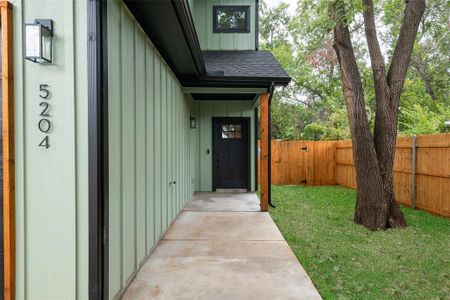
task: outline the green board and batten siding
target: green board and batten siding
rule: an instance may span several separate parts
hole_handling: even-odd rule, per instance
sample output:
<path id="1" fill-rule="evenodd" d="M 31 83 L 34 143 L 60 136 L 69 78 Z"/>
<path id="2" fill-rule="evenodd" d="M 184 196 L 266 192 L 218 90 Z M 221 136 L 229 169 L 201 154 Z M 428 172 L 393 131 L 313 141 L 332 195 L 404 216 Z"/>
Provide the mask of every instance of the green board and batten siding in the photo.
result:
<path id="1" fill-rule="evenodd" d="M 44 1 L 12 0 L 14 17 L 16 169 L 16 281 L 17 299 L 88 299 L 88 140 L 87 35 L 87 1 Z M 204 156 L 204 150 L 211 147 L 211 117 L 216 116 L 247 116 L 253 118 L 253 102 L 194 102 L 189 95 L 182 93 L 180 84 L 122 2 L 108 0 L 109 136 L 110 175 L 109 232 L 109 297 L 114 297 L 123 289 L 195 190 L 211 191 L 212 185 L 210 157 Z M 54 65 L 34 64 L 23 59 L 22 32 L 23 24 L 42 18 L 52 19 L 54 23 Z M 37 127 L 42 109 L 39 96 L 39 84 L 48 84 L 51 93 L 50 112 L 53 127 L 50 133 L 50 150 L 38 146 L 45 135 Z M 192 113 L 198 118 L 197 129 L 189 129 L 189 117 Z M 254 40 L 247 40 L 245 48 L 253 48 Z M 254 176 L 254 151 L 252 147 L 252 176 Z M 196 1 L 194 7 L 202 5 Z M 252 139 L 254 133 L 252 118 Z"/>
<path id="2" fill-rule="evenodd" d="M 87 64 L 87 1 L 57 1 L 49 2 L 12 0 L 14 28 L 15 105 L 16 188 L 16 299 L 86 299 L 88 295 L 88 181 Z M 54 21 L 54 65 L 38 65 L 23 59 L 22 34 L 23 24 L 47 17 Z M 42 100 L 39 96 L 39 84 L 48 84 L 51 95 L 48 101 L 50 105 L 49 113 L 53 128 L 50 132 L 50 149 L 45 149 L 38 146 L 45 135 L 38 130 L 38 124 L 42 107 L 38 105 Z"/>
<path id="3" fill-rule="evenodd" d="M 189 2 L 193 14 L 194 22 L 200 44 L 202 50 L 255 50 L 255 26 L 256 4 L 255 0 L 194 0 Z M 213 33 L 213 5 L 246 5 L 250 6 L 250 33 Z"/>
<path id="4" fill-rule="evenodd" d="M 194 190 L 191 169 L 195 166 L 190 159 L 190 135 L 189 120 L 191 100 L 181 92 L 180 84 L 132 16 L 124 4 L 119 1 L 108 1 L 108 8 L 109 124 L 110 191 L 109 214 L 109 297 L 114 297 L 123 289 L 182 208 Z M 173 180 L 177 184 L 170 184 Z"/>

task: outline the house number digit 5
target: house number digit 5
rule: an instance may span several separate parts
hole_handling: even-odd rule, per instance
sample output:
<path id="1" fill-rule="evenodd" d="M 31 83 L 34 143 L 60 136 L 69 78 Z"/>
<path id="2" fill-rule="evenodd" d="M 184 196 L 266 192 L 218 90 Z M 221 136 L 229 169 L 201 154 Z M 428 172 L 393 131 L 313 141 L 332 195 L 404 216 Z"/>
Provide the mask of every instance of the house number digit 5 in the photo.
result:
<path id="1" fill-rule="evenodd" d="M 40 87 L 40 92 L 39 97 L 43 99 L 48 99 L 50 95 L 50 91 L 48 89 L 49 86 L 46 84 L 40 84 L 39 89 Z"/>
<path id="2" fill-rule="evenodd" d="M 52 128 L 51 116 L 48 112 L 50 108 L 50 104 L 47 102 L 50 97 L 49 85 L 45 84 L 39 84 L 39 97 L 46 101 L 40 101 L 39 106 L 44 109 L 40 111 L 39 116 L 43 118 L 41 118 L 38 123 L 38 130 L 42 133 L 46 134 L 39 144 L 39 147 L 42 147 L 46 149 L 50 149 L 50 138 L 49 134 Z"/>

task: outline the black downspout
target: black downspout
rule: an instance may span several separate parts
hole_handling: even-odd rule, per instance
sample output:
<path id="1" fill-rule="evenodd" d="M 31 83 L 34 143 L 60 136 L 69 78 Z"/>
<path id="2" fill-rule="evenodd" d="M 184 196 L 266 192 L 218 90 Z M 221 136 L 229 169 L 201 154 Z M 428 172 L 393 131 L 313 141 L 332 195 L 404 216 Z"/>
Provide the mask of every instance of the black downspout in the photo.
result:
<path id="1" fill-rule="evenodd" d="M 88 195 L 89 218 L 88 222 L 89 232 L 89 293 L 89 300 L 108 299 L 108 184 L 109 180 L 108 173 L 108 117 L 107 56 L 107 21 L 106 0 L 89 0 L 87 8 L 88 58 L 88 158 L 89 162 L 88 173 L 89 188 Z"/>
<path id="2" fill-rule="evenodd" d="M 276 208 L 272 201 L 271 192 L 271 132 L 272 128 L 271 117 L 271 104 L 274 91 L 275 87 L 275 83 L 273 82 L 272 81 L 270 88 L 270 92 L 268 102 L 269 102 L 268 109 L 269 128 L 268 137 L 269 135 L 268 141 L 269 139 L 268 145 L 269 149 L 268 150 L 268 183 L 269 181 L 268 190 L 268 201 L 270 206 L 274 208 Z"/>
<path id="3" fill-rule="evenodd" d="M 255 166 L 255 180 L 254 178 L 255 186 L 255 191 L 259 190 L 258 189 L 258 163 L 259 157 L 258 159 L 259 154 L 258 139 L 259 131 L 258 124 L 259 126 L 258 115 L 258 109 L 257 106 L 254 110 L 254 114 L 255 138 L 255 156 L 254 160 Z"/>
<path id="4" fill-rule="evenodd" d="M 255 50 L 259 50 L 259 0 L 255 0 Z"/>

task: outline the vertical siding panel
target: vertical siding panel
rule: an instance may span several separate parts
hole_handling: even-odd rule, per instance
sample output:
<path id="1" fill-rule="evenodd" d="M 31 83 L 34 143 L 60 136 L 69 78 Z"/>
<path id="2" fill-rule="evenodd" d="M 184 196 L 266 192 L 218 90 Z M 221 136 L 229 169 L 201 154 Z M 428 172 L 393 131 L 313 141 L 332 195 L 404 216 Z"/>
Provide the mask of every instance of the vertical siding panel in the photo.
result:
<path id="1" fill-rule="evenodd" d="M 145 158 L 145 86 L 145 40 L 144 35 L 140 28 L 136 28 L 135 33 L 136 40 L 135 57 L 135 74 L 136 96 L 136 126 L 135 130 L 136 140 L 136 218 L 136 258 L 138 263 L 143 260 L 146 255 L 146 228 L 145 223 L 146 215 L 146 199 L 145 188 L 146 184 L 145 177 L 145 169 L 146 165 Z"/>
<path id="2" fill-rule="evenodd" d="M 181 182 L 178 178 L 176 171 L 176 166 L 177 162 L 175 158 L 176 154 L 179 150 L 176 146 L 176 134 L 177 136 L 176 128 L 177 118 L 175 104 L 176 95 L 175 86 L 175 81 L 173 76 L 171 76 L 171 95 L 172 93 L 171 106 L 172 123 L 171 128 L 171 149 L 172 147 L 171 156 L 171 167 L 172 179 L 176 181 L 176 183 L 173 188 L 172 197 L 171 203 L 172 201 L 171 222 L 174 218 L 178 210 L 177 199 L 177 192 L 178 188 L 181 184 Z"/>
<path id="3" fill-rule="evenodd" d="M 179 119 L 179 114 L 178 116 L 179 107 L 182 103 L 176 100 L 179 100 L 176 87 L 176 81 L 173 77 L 173 84 L 172 88 L 173 92 L 173 101 L 172 105 L 173 111 L 173 119 L 174 121 L 172 133 L 172 143 L 174 151 L 173 150 L 172 157 L 173 163 L 172 167 L 172 171 L 174 175 L 174 179 L 177 183 L 174 190 L 174 197 L 173 201 L 174 205 L 174 218 L 179 210 L 180 205 L 179 204 L 179 190 L 182 185 L 181 179 L 178 175 L 178 163 L 179 165 L 178 157 L 178 153 L 182 150 L 179 143 L 178 139 L 180 135 L 179 130 L 181 129 L 178 127 Z"/>
<path id="4" fill-rule="evenodd" d="M 181 126 L 183 118 L 182 111 L 184 109 L 183 105 L 184 101 L 183 95 L 180 89 L 177 85 L 176 89 L 177 93 L 177 101 L 176 105 L 177 111 L 177 129 L 176 131 L 178 135 L 177 136 L 177 144 L 179 144 L 181 139 L 181 134 L 183 127 Z M 182 183 L 184 182 L 183 177 L 181 172 L 183 161 L 181 158 L 182 153 L 183 153 L 182 149 L 179 149 L 177 155 L 177 164 L 176 162 L 177 170 L 177 176 L 178 180 Z M 178 187 L 178 205 L 177 209 L 178 211 L 183 208 L 182 201 L 183 195 L 180 187 Z"/>
<path id="5" fill-rule="evenodd" d="M 161 195 L 162 205 L 161 209 L 162 227 L 163 233 L 167 228 L 167 202 L 168 182 L 167 178 L 168 174 L 167 169 L 167 91 L 166 76 L 167 72 L 164 66 L 161 70 L 161 114 L 162 118 L 161 123 L 161 137 L 162 135 L 161 144 L 161 174 Z"/>
<path id="6" fill-rule="evenodd" d="M 182 117 L 181 112 L 183 108 L 183 100 L 181 92 L 179 87 L 175 85 L 176 99 L 175 106 L 177 115 L 176 118 L 176 131 L 175 129 L 176 137 L 175 144 L 180 146 L 180 141 L 182 134 L 183 128 L 180 126 Z M 180 159 L 180 155 L 184 150 L 181 148 L 177 148 L 176 157 L 176 169 L 177 179 L 182 185 L 186 180 L 186 178 L 182 176 L 181 172 L 181 168 L 182 160 Z M 182 196 L 182 192 L 181 185 L 178 185 L 177 190 L 177 211 L 181 210 L 183 206 L 181 202 Z"/>
<path id="7" fill-rule="evenodd" d="M 255 189 L 255 171 L 254 173 L 255 167 L 255 143 L 252 141 L 255 141 L 255 127 L 254 114 L 253 103 L 251 102 L 243 102 L 242 105 L 242 116 L 245 117 L 249 117 L 250 119 L 250 161 L 251 159 L 250 166 L 251 174 L 250 178 L 251 182 L 251 190 L 254 191 Z"/>
<path id="8" fill-rule="evenodd" d="M 86 31 L 87 33 L 87 22 L 83 22 L 87 19 L 87 1 L 75 1 L 74 6 L 75 10 L 74 15 L 75 37 L 75 63 L 76 73 L 75 84 L 76 134 L 76 160 L 77 164 L 76 168 L 77 172 L 77 202 L 76 219 L 77 225 L 76 232 L 77 236 L 76 281 L 77 288 L 76 295 L 77 299 L 84 299 L 88 298 L 88 264 L 89 260 L 88 251 L 88 238 L 89 234 L 88 221 L 88 190 L 89 181 L 88 176 L 88 125 L 86 121 L 88 119 L 87 86 L 87 64 L 81 63 L 87 60 L 87 54 L 85 50 L 87 46 Z"/>
<path id="9" fill-rule="evenodd" d="M 162 152 L 161 117 L 161 60 L 159 56 L 155 54 L 154 63 L 154 102 L 155 100 L 154 109 L 154 132 L 155 140 L 154 144 L 155 158 L 154 162 L 155 170 L 155 221 L 154 219 L 156 236 L 157 239 L 161 237 L 163 231 L 162 226 L 162 190 L 161 192 L 162 182 L 161 178 L 162 174 Z"/>
<path id="10" fill-rule="evenodd" d="M 203 101 L 200 106 L 200 116 L 201 114 L 200 131 L 201 136 L 200 145 L 200 169 L 201 175 L 200 179 L 201 183 L 201 191 L 212 191 L 212 164 L 211 160 L 212 150 L 212 117 L 214 113 L 214 105 L 209 101 Z M 207 152 L 209 149 L 209 155 Z"/>
<path id="11" fill-rule="evenodd" d="M 201 162 L 201 155 L 200 146 L 201 142 L 200 133 L 200 127 L 202 122 L 201 117 L 200 111 L 199 104 L 198 102 L 194 102 L 191 98 L 191 111 L 193 111 L 193 113 L 197 120 L 197 128 L 195 129 L 193 134 L 194 138 L 194 145 L 192 146 L 193 152 L 192 156 L 196 159 L 192 160 L 195 162 L 194 170 L 195 184 L 195 190 L 197 191 L 201 191 L 200 170 L 201 170 L 200 166 Z"/>
<path id="12" fill-rule="evenodd" d="M 43 5 L 39 2 L 21 2 L 22 16 L 24 21 L 40 18 L 44 15 L 50 15 L 59 29 L 58 33 L 65 39 L 54 39 L 54 47 L 60 55 L 55 57 L 55 63 L 49 67 L 24 61 L 22 82 L 15 81 L 18 88 L 23 83 L 23 111 L 17 111 L 17 124 L 22 119 L 24 127 L 22 131 L 25 143 L 17 145 L 22 147 L 24 156 L 23 175 L 17 174 L 18 181 L 22 179 L 23 185 L 18 182 L 18 188 L 22 187 L 25 191 L 23 195 L 18 192 L 18 199 L 24 200 L 23 215 L 19 211 L 18 216 L 22 217 L 23 223 L 18 219 L 17 223 L 24 224 L 24 228 L 17 228 L 26 233 L 23 238 L 24 244 L 18 243 L 18 253 L 25 256 L 23 260 L 19 259 L 19 263 L 17 277 L 24 277 L 25 283 L 18 282 L 18 289 L 24 289 L 17 294 L 29 298 L 76 298 L 77 230 L 77 200 L 76 147 L 75 143 L 76 129 L 75 84 L 76 68 L 74 61 L 76 47 L 74 35 L 74 8 L 72 2 L 55 2 L 52 6 Z M 37 146 L 45 136 L 36 129 L 39 118 L 39 84 L 48 84 L 51 92 L 49 100 L 51 107 L 51 120 L 53 127 L 49 135 L 51 148 L 46 150 Z M 23 23 L 14 28 L 14 33 L 20 34 Z M 14 51 L 22 45 L 20 38 Z M 46 270 L 46 276 L 42 276 L 42 270 Z M 22 261 L 24 270 L 20 269 Z M 22 55 L 16 58 L 23 60 Z M 19 91 L 17 99 L 21 99 Z M 45 242 L 41 239 L 45 236 Z"/>
<path id="13" fill-rule="evenodd" d="M 189 123 L 190 113 L 185 113 L 189 111 L 191 107 L 188 103 L 189 99 L 183 95 L 181 95 L 181 100 L 184 104 L 184 108 L 182 112 L 183 116 L 181 126 L 186 127 L 185 136 L 184 134 L 185 144 L 186 144 L 184 154 L 183 152 L 180 159 L 184 162 L 188 161 L 187 165 L 185 162 L 183 165 L 185 169 L 183 173 L 188 179 L 188 182 L 186 182 L 186 187 L 187 191 L 183 195 L 183 199 L 181 199 L 183 205 L 187 202 L 195 189 L 194 185 L 195 183 L 195 173 L 196 157 L 194 152 L 188 152 L 192 150 L 190 144 L 195 142 L 195 133 L 196 129 L 190 129 Z M 194 134 L 194 140 L 191 140 L 191 130 Z M 191 161 L 191 157 L 193 158 Z"/>
<path id="14" fill-rule="evenodd" d="M 231 117 L 242 117 L 243 106 L 245 106 L 245 102 L 235 101 L 229 101 L 231 102 L 227 102 L 228 106 L 228 116 Z"/>
<path id="15" fill-rule="evenodd" d="M 206 24 L 206 32 L 207 40 L 208 44 L 207 45 L 208 49 L 223 49 L 221 46 L 221 35 L 223 34 L 217 34 L 212 33 L 213 29 L 213 20 L 212 16 L 213 10 L 213 6 L 216 5 L 220 4 L 220 2 L 216 0 L 212 1 L 205 1 L 206 7 L 205 15 L 206 17 L 206 22 L 203 24 Z"/>
<path id="16" fill-rule="evenodd" d="M 219 101 L 216 103 L 214 103 L 214 116 L 228 116 L 228 103 L 224 101 Z"/>
<path id="17" fill-rule="evenodd" d="M 27 144 L 26 135 L 26 117 L 25 108 L 26 108 L 24 92 L 27 86 L 25 84 L 24 63 L 22 47 L 18 47 L 14 49 L 14 73 L 15 89 L 14 91 L 15 103 L 15 164 L 16 180 L 15 185 L 16 207 L 16 299 L 24 299 L 27 297 L 26 292 L 26 248 L 27 244 L 26 239 L 26 201 L 28 200 L 26 190 L 27 184 L 25 180 L 25 172 L 27 167 L 25 162 L 26 152 L 25 145 Z M 17 0 L 13 5 L 13 28 L 21 28 L 24 22 L 23 3 Z M 14 44 L 21 45 L 22 41 L 21 31 L 19 30 L 13 34 Z"/>
<path id="18" fill-rule="evenodd" d="M 172 170 L 173 161 L 172 158 L 172 154 L 173 150 L 172 143 L 173 134 L 172 129 L 173 125 L 172 104 L 172 78 L 168 72 L 167 74 L 167 86 L 166 84 L 167 92 L 167 120 L 166 118 L 167 124 L 167 182 L 171 182 L 174 180 Z M 175 186 L 167 184 L 167 224 L 169 224 L 172 219 L 173 201 L 174 192 Z"/>
<path id="19" fill-rule="evenodd" d="M 59 2 L 50 6 L 34 1 L 12 1 L 13 8 L 15 85 L 16 177 L 16 299 L 39 298 L 70 298 L 83 297 L 87 292 L 87 271 L 88 267 L 87 242 L 88 231 L 87 222 L 87 121 L 87 69 L 86 34 L 87 14 L 86 2 Z M 22 54 L 23 44 L 22 30 L 23 24 L 44 15 L 51 15 L 58 27 L 58 35 L 65 37 L 54 41 L 55 58 L 54 65 L 44 66 L 25 61 Z M 51 94 L 49 99 L 51 119 L 53 128 L 50 134 L 50 149 L 45 150 L 37 146 L 44 136 L 37 130 L 39 107 L 38 96 L 39 84 L 49 84 Z M 41 242 L 45 235 L 45 243 Z"/>
<path id="20" fill-rule="evenodd" d="M 176 107 L 175 108 L 176 102 L 176 97 L 177 97 L 175 88 L 176 82 L 174 76 L 171 76 L 172 88 L 171 86 L 172 92 L 172 101 L 171 105 L 172 109 L 172 131 L 171 135 L 172 149 L 172 159 L 171 157 L 172 165 L 172 178 L 177 182 L 173 188 L 172 199 L 172 212 L 171 221 L 174 219 L 178 211 L 177 197 L 178 193 L 177 194 L 178 187 L 182 184 L 177 175 L 176 170 L 177 161 L 176 158 L 176 153 L 180 150 L 176 148 L 177 125 L 176 127 L 177 122 Z"/>
<path id="21" fill-rule="evenodd" d="M 123 124 L 122 146 L 123 168 L 123 205 L 122 209 L 123 215 L 123 280 L 124 284 L 135 268 L 135 207 L 136 203 L 135 192 L 135 105 L 134 72 L 134 24 L 129 17 L 128 13 L 122 4 L 122 47 L 122 102 Z"/>
<path id="22" fill-rule="evenodd" d="M 111 221 L 109 223 L 109 268 L 110 272 L 109 281 L 109 294 L 113 296 L 122 286 L 122 182 L 122 153 L 121 149 L 122 133 L 122 106 L 121 108 L 122 97 L 121 84 L 122 80 L 121 76 L 122 72 L 121 68 L 122 64 L 121 45 L 121 12 L 119 3 L 116 1 L 111 1 L 107 7 L 108 11 L 108 41 L 109 45 L 115 45 L 109 47 L 108 55 L 109 105 L 108 109 L 109 117 L 109 218 Z"/>
<path id="23" fill-rule="evenodd" d="M 154 54 L 152 48 L 146 45 L 146 136 L 147 164 L 146 168 L 147 188 L 147 218 L 146 222 L 147 226 L 147 240 L 148 240 L 146 249 L 147 253 L 153 246 L 155 242 L 155 186 L 154 182 L 155 178 L 154 148 L 155 144 L 154 139 L 155 138 L 154 131 Z"/>

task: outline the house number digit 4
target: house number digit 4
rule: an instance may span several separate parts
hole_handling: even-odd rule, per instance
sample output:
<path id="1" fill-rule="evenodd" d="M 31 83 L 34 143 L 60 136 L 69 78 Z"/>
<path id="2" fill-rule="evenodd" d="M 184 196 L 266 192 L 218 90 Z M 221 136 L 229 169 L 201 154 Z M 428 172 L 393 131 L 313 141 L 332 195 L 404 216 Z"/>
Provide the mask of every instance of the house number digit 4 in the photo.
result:
<path id="1" fill-rule="evenodd" d="M 52 130 L 52 124 L 50 120 L 50 116 L 49 112 L 50 108 L 50 103 L 46 102 L 50 97 L 49 85 L 45 84 L 39 84 L 39 97 L 45 101 L 40 102 L 39 105 L 42 109 L 39 115 L 41 118 L 38 123 L 38 128 L 40 132 L 46 134 L 39 144 L 40 147 L 44 147 L 46 149 L 50 149 L 50 144 L 49 140 L 50 140 L 48 133 Z"/>

